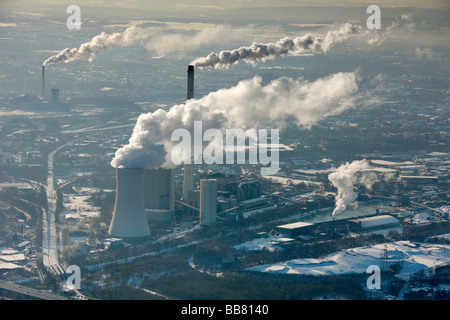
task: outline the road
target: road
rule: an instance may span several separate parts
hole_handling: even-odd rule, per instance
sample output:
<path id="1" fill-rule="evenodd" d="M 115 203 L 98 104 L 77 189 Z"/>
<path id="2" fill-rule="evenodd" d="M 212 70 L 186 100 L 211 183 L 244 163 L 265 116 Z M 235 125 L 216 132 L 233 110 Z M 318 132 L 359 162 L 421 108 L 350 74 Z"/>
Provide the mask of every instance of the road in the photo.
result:
<path id="1" fill-rule="evenodd" d="M 60 146 L 51 152 L 49 153 L 47 161 L 48 168 L 47 177 L 47 184 L 46 189 L 48 205 L 48 209 L 43 211 L 43 242 L 42 246 L 43 254 L 43 260 L 44 266 L 48 269 L 54 268 L 59 269 L 58 253 L 59 251 L 57 240 L 56 215 L 57 197 L 57 193 L 55 188 L 53 166 L 55 154 L 64 147 L 74 142 L 70 141 Z"/>
<path id="2" fill-rule="evenodd" d="M 25 287 L 21 285 L 15 284 L 13 283 L 0 281 L 0 289 L 2 289 L 30 296 L 40 299 L 47 300 L 68 300 L 68 298 L 63 296 L 58 295 L 42 290 L 38 290 L 33 288 Z"/>

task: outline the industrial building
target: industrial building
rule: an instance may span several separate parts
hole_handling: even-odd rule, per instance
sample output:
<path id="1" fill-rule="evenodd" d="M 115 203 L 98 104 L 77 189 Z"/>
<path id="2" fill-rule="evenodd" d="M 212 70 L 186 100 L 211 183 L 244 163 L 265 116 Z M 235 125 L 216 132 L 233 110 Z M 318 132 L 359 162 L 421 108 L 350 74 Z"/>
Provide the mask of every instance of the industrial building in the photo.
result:
<path id="1" fill-rule="evenodd" d="M 400 221 L 396 217 L 389 215 L 379 215 L 375 216 L 356 219 L 352 219 L 348 222 L 355 224 L 356 230 L 363 232 L 379 230 L 400 227 Z"/>
<path id="2" fill-rule="evenodd" d="M 173 169 L 158 168 L 144 169 L 144 200 L 147 217 L 149 223 L 162 224 L 169 224 L 173 218 L 175 207 L 175 181 Z"/>
<path id="3" fill-rule="evenodd" d="M 261 182 L 257 180 L 252 180 L 254 181 L 245 181 L 238 184 L 237 189 L 236 196 L 238 201 L 242 201 L 257 198 L 261 196 Z"/>
<path id="4" fill-rule="evenodd" d="M 278 226 L 274 229 L 279 233 L 284 235 L 287 237 L 291 238 L 295 238 L 299 236 L 299 235 L 303 235 L 311 233 L 314 227 L 314 224 L 310 223 L 302 222 L 294 222 L 296 223 L 292 223 Z"/>
<path id="5" fill-rule="evenodd" d="M 186 202 L 189 197 L 189 192 L 193 191 L 195 186 L 194 179 L 194 172 L 193 164 L 185 164 L 184 167 L 184 171 L 183 190 L 183 198 Z"/>
<path id="6" fill-rule="evenodd" d="M 347 234 L 350 232 L 358 233 L 363 232 L 367 232 L 381 230 L 387 230 L 401 227 L 400 221 L 396 217 L 386 214 L 363 217 L 354 219 L 335 219 L 318 223 L 297 222 L 278 226 L 275 229 L 276 232 L 290 238 L 295 238 L 302 235 L 321 235 L 325 234 L 332 235 L 338 233 Z"/>
<path id="7" fill-rule="evenodd" d="M 202 179 L 200 182 L 200 225 L 211 225 L 216 223 L 217 205 L 217 181 L 213 179 Z"/>

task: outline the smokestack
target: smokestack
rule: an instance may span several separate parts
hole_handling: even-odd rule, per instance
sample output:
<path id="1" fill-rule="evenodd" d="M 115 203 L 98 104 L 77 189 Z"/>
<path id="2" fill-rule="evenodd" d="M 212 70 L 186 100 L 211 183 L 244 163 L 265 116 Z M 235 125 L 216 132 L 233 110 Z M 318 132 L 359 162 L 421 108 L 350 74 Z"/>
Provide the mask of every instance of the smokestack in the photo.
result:
<path id="1" fill-rule="evenodd" d="M 45 95 L 45 66 L 42 66 L 42 97 L 46 96 Z"/>
<path id="2" fill-rule="evenodd" d="M 144 195 L 144 169 L 132 169 L 116 168 L 116 197 L 113 215 L 109 229 L 109 235 L 114 237 L 125 238 L 137 238 L 150 236 L 150 231 L 145 210 Z"/>
<path id="3" fill-rule="evenodd" d="M 193 164 L 185 164 L 184 169 L 183 193 L 183 197 L 186 202 L 188 198 L 188 192 L 193 190 L 195 188 L 194 187 Z M 194 95 L 194 68 L 193 64 L 188 66 L 187 85 L 187 100 L 193 99 Z"/>
<path id="4" fill-rule="evenodd" d="M 187 100 L 194 98 L 194 67 L 193 65 L 189 65 L 188 68 L 187 88 Z"/>

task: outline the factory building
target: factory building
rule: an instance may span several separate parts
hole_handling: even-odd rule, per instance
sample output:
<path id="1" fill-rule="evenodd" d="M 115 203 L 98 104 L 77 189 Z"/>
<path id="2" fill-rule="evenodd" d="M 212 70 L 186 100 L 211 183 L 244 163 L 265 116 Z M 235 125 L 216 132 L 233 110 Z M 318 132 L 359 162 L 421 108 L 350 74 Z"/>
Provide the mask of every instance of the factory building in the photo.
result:
<path id="1" fill-rule="evenodd" d="M 354 228 L 359 232 L 363 232 L 388 229 L 391 228 L 396 228 L 400 227 L 400 221 L 396 218 L 390 215 L 378 215 L 376 216 L 368 217 L 357 219 L 352 219 L 348 221 L 353 224 L 354 224 Z"/>
<path id="2" fill-rule="evenodd" d="M 300 235 L 304 235 L 308 234 L 312 232 L 315 225 L 311 223 L 301 222 L 294 222 L 296 223 L 292 223 L 278 226 L 275 229 L 277 232 L 287 237 L 291 238 L 295 238 L 299 236 Z"/>
<path id="3" fill-rule="evenodd" d="M 169 224 L 172 220 L 174 212 L 175 192 L 175 185 L 174 172 L 172 169 L 157 168 L 153 169 L 144 169 L 144 200 L 147 217 L 149 223 L 162 224 Z"/>
<path id="4" fill-rule="evenodd" d="M 353 219 L 341 219 L 326 221 L 318 223 L 296 222 L 275 227 L 276 232 L 286 237 L 295 239 L 297 237 L 303 235 L 332 235 L 336 233 L 348 234 L 350 232 L 358 233 L 363 232 L 367 232 L 383 230 L 388 230 L 401 227 L 400 221 L 395 217 L 387 214 L 379 215 L 377 215 Z"/>
<path id="5" fill-rule="evenodd" d="M 194 181 L 194 173 L 193 164 L 185 164 L 184 168 L 183 185 L 183 198 L 186 202 L 189 197 L 189 192 L 193 191 L 195 186 Z"/>
<path id="6" fill-rule="evenodd" d="M 247 181 L 239 183 L 237 187 L 237 197 L 238 201 L 250 200 L 251 199 L 257 198 L 261 196 L 261 182 L 257 180 L 253 180 L 255 181 Z"/>
<path id="7" fill-rule="evenodd" d="M 260 197 L 258 198 L 254 198 L 246 200 L 239 202 L 239 207 L 241 211 L 245 211 L 252 210 L 264 207 L 268 205 L 269 203 L 269 199 L 265 197 Z"/>

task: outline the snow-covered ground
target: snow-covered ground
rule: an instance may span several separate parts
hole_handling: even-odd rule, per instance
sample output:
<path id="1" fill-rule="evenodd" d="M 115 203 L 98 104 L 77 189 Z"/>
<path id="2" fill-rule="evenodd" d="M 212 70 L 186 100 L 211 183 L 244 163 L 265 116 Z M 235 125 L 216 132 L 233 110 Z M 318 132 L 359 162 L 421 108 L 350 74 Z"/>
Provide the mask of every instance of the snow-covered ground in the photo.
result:
<path id="1" fill-rule="evenodd" d="M 100 213 L 100 208 L 91 205 L 88 202 L 94 192 L 98 191 L 98 189 L 92 188 L 74 188 L 74 191 L 77 193 L 64 195 L 64 214 L 65 218 L 71 218 L 78 219 L 86 217 L 97 217 Z"/>
<path id="2" fill-rule="evenodd" d="M 9 270 L 22 268 L 24 267 L 15 263 L 22 263 L 25 259 L 25 255 L 16 250 L 12 249 L 1 249 L 0 252 L 0 270 Z"/>
<path id="3" fill-rule="evenodd" d="M 313 258 L 295 259 L 279 263 L 258 266 L 247 269 L 252 271 L 291 274 L 318 275 L 333 275 L 353 273 L 366 273 L 368 267 L 372 265 L 380 266 L 385 247 L 383 243 L 378 245 L 346 249 L 326 256 L 318 259 Z M 409 241 L 400 241 L 387 244 L 387 258 L 388 263 L 393 264 L 399 263 L 402 267 L 397 277 L 404 280 L 408 279 L 410 275 L 418 271 L 429 268 L 446 265 L 450 264 L 450 245 L 444 245 L 420 243 L 413 243 Z"/>
<path id="4" fill-rule="evenodd" d="M 259 238 L 237 245 L 233 246 L 234 249 L 239 250 L 253 251 L 266 250 L 273 252 L 274 251 L 282 250 L 282 247 L 278 244 L 288 241 L 292 241 L 292 239 L 287 238 L 280 236 L 270 236 L 266 238 Z"/>

